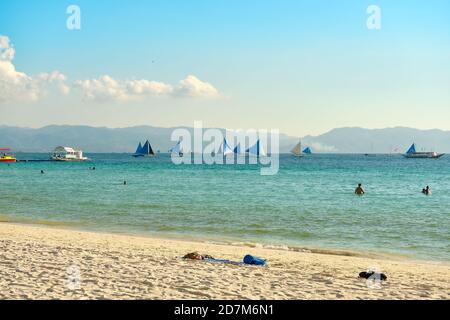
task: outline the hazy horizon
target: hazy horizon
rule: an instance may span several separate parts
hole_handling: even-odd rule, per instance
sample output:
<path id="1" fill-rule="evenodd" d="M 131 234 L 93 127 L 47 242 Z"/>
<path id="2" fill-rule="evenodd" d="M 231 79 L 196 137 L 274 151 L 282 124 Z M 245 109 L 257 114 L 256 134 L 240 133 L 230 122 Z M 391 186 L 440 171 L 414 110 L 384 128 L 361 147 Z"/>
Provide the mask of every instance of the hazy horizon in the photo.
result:
<path id="1" fill-rule="evenodd" d="M 171 140 L 171 134 L 175 131 L 173 127 L 140 126 L 120 128 L 62 125 L 54 125 L 36 129 L 6 126 L 0 126 L 0 147 L 9 147 L 16 151 L 24 151 L 33 152 L 53 150 L 58 145 L 74 146 L 88 152 L 134 152 L 138 142 L 144 143 L 147 138 L 155 149 L 168 150 L 176 143 Z M 336 128 L 319 135 L 293 136 L 280 132 L 279 149 L 282 153 L 289 152 L 297 143 L 300 137 L 303 147 L 310 147 L 314 153 L 398 153 L 405 152 L 410 145 L 414 142 L 419 150 L 429 150 L 450 153 L 450 131 L 434 130 L 424 130 L 402 127 L 378 129 L 368 129 L 356 127 L 345 127 L 343 128 Z M 231 145 L 236 144 L 231 137 L 226 138 Z M 183 127 L 192 133 L 193 127 Z"/>
<path id="2" fill-rule="evenodd" d="M 25 126 L 6 124 L 0 123 L 0 127 L 6 127 L 28 129 L 41 129 L 46 127 L 57 126 L 89 127 L 94 128 L 119 129 L 123 129 L 139 127 L 147 127 L 167 129 L 180 128 L 193 128 L 193 124 L 185 124 L 170 126 L 160 126 L 152 124 L 143 124 L 124 126 L 91 125 L 87 124 L 74 124 L 62 123 L 60 124 L 52 123 L 40 126 Z M 354 125 L 349 126 L 333 127 L 334 128 L 325 129 L 325 131 L 314 134 L 307 133 L 299 137 L 312 136 L 317 136 L 322 135 L 334 130 L 343 129 L 358 129 L 371 130 L 400 129 L 410 129 L 424 131 L 431 131 L 436 130 L 446 132 L 450 131 L 450 129 L 434 128 L 428 128 L 424 129 L 418 128 L 399 125 L 397 126 L 371 128 Z M 241 128 L 223 127 L 219 127 L 205 126 L 205 128 L 213 128 L 234 130 L 238 129 L 247 130 L 256 129 L 254 128 Z M 291 135 L 280 130 L 280 134 L 284 134 L 289 136 L 296 137 L 295 135 Z"/>

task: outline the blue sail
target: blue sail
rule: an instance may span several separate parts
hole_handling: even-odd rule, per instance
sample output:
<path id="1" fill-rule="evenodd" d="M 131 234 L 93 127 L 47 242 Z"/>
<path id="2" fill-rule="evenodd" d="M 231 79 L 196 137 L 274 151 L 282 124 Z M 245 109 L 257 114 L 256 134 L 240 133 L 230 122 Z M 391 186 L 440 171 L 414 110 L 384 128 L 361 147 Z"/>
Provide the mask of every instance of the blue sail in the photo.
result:
<path id="1" fill-rule="evenodd" d="M 308 154 L 312 154 L 312 151 L 310 147 L 306 147 L 303 151 L 303 153 Z"/>
<path id="2" fill-rule="evenodd" d="M 135 154 L 141 154 L 142 152 L 142 146 L 140 142 L 139 143 L 139 144 L 135 152 Z"/>
<path id="3" fill-rule="evenodd" d="M 261 152 L 260 147 L 260 140 L 258 139 L 256 143 L 252 146 L 246 150 L 246 153 L 252 154 L 258 156 L 259 156 Z"/>
<path id="4" fill-rule="evenodd" d="M 409 154 L 416 153 L 415 143 L 413 143 L 410 147 L 406 153 Z"/>
<path id="5" fill-rule="evenodd" d="M 153 155 L 154 153 L 148 140 L 147 140 L 142 148 L 141 153 L 141 154 L 146 155 Z"/>
<path id="6" fill-rule="evenodd" d="M 241 150 L 240 152 L 240 144 L 238 144 L 238 146 L 237 144 L 233 150 L 234 154 L 240 154 Z"/>

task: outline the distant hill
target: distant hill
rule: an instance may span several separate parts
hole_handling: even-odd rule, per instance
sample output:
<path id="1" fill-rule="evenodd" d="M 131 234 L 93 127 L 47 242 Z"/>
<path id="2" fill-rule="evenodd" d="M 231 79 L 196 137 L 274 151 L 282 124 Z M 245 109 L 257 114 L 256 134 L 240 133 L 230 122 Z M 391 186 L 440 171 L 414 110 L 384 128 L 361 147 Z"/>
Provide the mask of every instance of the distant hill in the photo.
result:
<path id="1" fill-rule="evenodd" d="M 354 127 L 348 128 L 337 128 L 318 136 L 307 136 L 302 139 L 305 145 L 309 145 L 317 151 L 345 153 L 390 153 L 405 152 L 410 145 L 414 142 L 416 143 L 418 150 L 426 150 L 450 153 L 450 131 L 445 131 L 437 129 L 429 130 L 423 130 L 401 127 L 378 129 L 367 129 Z"/>
<path id="2" fill-rule="evenodd" d="M 140 126 L 124 128 L 115 128 L 61 125 L 52 125 L 37 129 L 6 126 L 0 126 L 0 147 L 9 147 L 18 152 L 49 152 L 59 145 L 65 145 L 80 148 L 86 152 L 97 152 L 101 153 L 114 152 L 134 152 L 138 141 L 144 142 L 148 138 L 151 142 L 154 148 L 165 152 L 174 145 L 170 140 L 170 135 L 175 128 L 166 128 L 147 126 Z M 304 146 L 310 146 L 314 152 L 341 153 L 379 153 L 404 152 L 412 142 L 416 142 L 419 150 L 423 148 L 434 151 L 450 153 L 450 131 L 436 130 L 420 130 L 411 128 L 397 127 L 382 129 L 347 128 L 338 128 L 317 136 L 307 136 L 301 139 Z M 280 152 L 288 152 L 297 143 L 298 138 L 280 134 Z"/>

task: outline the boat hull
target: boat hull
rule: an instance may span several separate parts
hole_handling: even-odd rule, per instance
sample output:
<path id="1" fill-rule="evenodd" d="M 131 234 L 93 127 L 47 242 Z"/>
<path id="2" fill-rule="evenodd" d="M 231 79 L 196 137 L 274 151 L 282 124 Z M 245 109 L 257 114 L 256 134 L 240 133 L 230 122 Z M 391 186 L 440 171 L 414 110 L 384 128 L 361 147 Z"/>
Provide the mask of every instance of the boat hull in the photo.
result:
<path id="1" fill-rule="evenodd" d="M 416 159 L 437 159 L 443 156 L 444 154 L 425 153 L 418 153 L 416 154 L 405 154 L 404 156 L 405 158 Z"/>
<path id="2" fill-rule="evenodd" d="M 14 158 L 8 158 L 4 159 L 0 159 L 0 163 L 12 163 L 18 161 Z"/>
<path id="3" fill-rule="evenodd" d="M 79 159 L 75 159 L 59 158 L 53 158 L 52 156 L 51 160 L 55 161 L 64 162 L 80 162 L 88 160 L 87 158 Z"/>
<path id="4" fill-rule="evenodd" d="M 147 157 L 152 157 L 155 155 L 153 154 L 147 154 L 149 155 L 145 154 L 134 154 L 132 155 L 134 158 Z"/>

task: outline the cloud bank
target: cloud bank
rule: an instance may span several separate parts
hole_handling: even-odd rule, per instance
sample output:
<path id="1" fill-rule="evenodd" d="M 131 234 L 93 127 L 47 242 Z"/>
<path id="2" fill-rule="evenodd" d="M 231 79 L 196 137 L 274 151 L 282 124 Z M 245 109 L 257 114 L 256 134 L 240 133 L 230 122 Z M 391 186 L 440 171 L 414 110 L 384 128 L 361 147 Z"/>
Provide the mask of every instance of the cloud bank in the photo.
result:
<path id="1" fill-rule="evenodd" d="M 215 98 L 220 97 L 220 93 L 212 84 L 202 81 L 193 75 L 189 75 L 175 86 L 161 82 L 146 79 L 134 80 L 119 80 L 107 75 L 92 79 L 78 80 L 69 85 L 66 76 L 59 71 L 45 72 L 33 77 L 16 70 L 13 61 L 15 54 L 15 48 L 11 45 L 9 37 L 0 35 L 0 102 L 34 102 L 44 97 L 51 88 L 56 88 L 59 93 L 67 95 L 73 91 L 81 92 L 83 100 L 101 102 L 111 101 L 122 102 L 143 100 L 150 97 L 189 98 Z"/>
<path id="2" fill-rule="evenodd" d="M 25 73 L 17 71 L 13 63 L 13 61 L 15 54 L 15 50 L 12 46 L 8 37 L 0 35 L 0 102 L 11 101 L 33 102 L 44 96 L 49 88 L 54 85 L 64 94 L 68 94 L 70 89 L 65 83 L 67 77 L 58 71 L 54 71 L 50 73 L 42 73 L 35 77 L 31 77 Z"/>
<path id="3" fill-rule="evenodd" d="M 127 80 L 125 81 L 117 80 L 108 75 L 104 75 L 96 79 L 80 80 L 75 82 L 75 87 L 81 91 L 84 99 L 94 101 L 117 101 L 121 102 L 141 100 L 150 97 L 176 97 L 199 98 L 215 98 L 220 96 L 219 92 L 214 86 L 209 83 L 202 81 L 193 75 L 189 75 L 175 86 L 161 82 L 144 79 L 138 80 Z"/>

